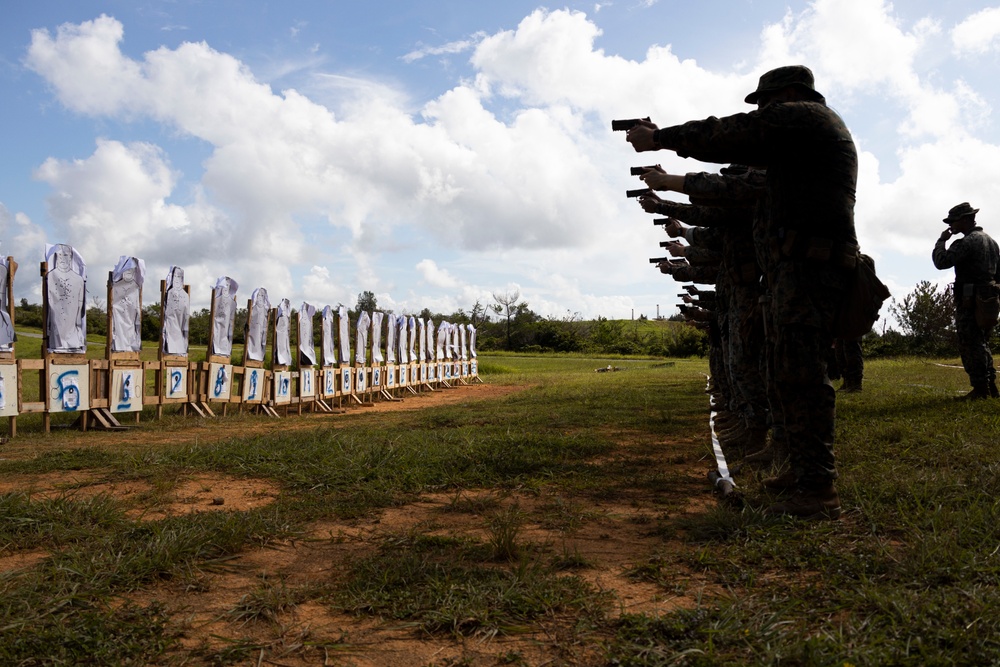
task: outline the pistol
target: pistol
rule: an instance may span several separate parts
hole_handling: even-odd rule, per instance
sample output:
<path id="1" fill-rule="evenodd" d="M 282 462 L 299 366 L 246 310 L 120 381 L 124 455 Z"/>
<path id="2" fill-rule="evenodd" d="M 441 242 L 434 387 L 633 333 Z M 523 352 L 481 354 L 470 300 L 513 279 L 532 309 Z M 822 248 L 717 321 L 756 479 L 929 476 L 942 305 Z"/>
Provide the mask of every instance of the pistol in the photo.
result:
<path id="1" fill-rule="evenodd" d="M 691 284 L 686 284 L 682 287 L 690 294 L 695 295 L 699 293 L 699 289 L 695 285 Z"/>
<path id="2" fill-rule="evenodd" d="M 612 120 L 612 131 L 626 131 L 631 129 L 637 125 L 642 121 L 650 121 L 650 117 L 644 117 L 646 118 L 636 119 Z"/>
<path id="3" fill-rule="evenodd" d="M 680 245 L 684 245 L 677 241 L 661 241 L 658 245 L 662 248 L 667 248 L 673 246 Z"/>
<path id="4" fill-rule="evenodd" d="M 660 257 L 658 258 L 650 258 L 649 261 L 652 264 L 660 264 L 666 262 L 672 263 L 671 258 L 669 257 Z"/>
<path id="5" fill-rule="evenodd" d="M 630 174 L 634 176 L 640 176 L 647 171 L 652 170 L 657 168 L 658 167 L 655 165 L 650 166 L 630 167 Z"/>
<path id="6" fill-rule="evenodd" d="M 654 192 L 649 188 L 644 188 L 642 189 L 627 190 L 625 195 L 629 198 L 640 197 L 650 195 Z"/>
<path id="7" fill-rule="evenodd" d="M 657 218 L 652 221 L 654 225 L 667 225 L 671 224 L 671 219 L 667 218 Z"/>

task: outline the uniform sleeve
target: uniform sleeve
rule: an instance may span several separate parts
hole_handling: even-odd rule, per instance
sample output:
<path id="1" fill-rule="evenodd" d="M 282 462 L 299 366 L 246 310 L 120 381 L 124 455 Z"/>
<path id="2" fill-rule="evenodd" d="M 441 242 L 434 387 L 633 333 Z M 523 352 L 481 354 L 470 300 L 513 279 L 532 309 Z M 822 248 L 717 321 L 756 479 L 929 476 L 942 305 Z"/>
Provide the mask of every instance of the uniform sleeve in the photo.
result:
<path id="1" fill-rule="evenodd" d="M 752 205 L 756 200 L 764 194 L 767 179 L 761 170 L 753 170 L 747 173 L 738 175 L 728 175 L 703 172 L 686 174 L 684 184 L 684 192 L 690 196 L 692 200 L 698 199 L 700 203 L 708 203 L 712 205 L 729 206 L 735 205 L 742 206 Z"/>
<path id="2" fill-rule="evenodd" d="M 958 263 L 966 256 L 964 239 L 959 239 L 954 242 L 950 248 L 945 248 L 946 240 L 939 238 L 934 247 L 932 258 L 935 268 L 940 269 L 946 269 L 954 267 Z"/>
<path id="3" fill-rule="evenodd" d="M 767 146 L 766 137 L 768 124 L 759 110 L 720 118 L 714 117 L 659 129 L 655 136 L 662 148 L 673 150 L 681 157 L 691 157 L 707 162 L 753 164 L 767 164 Z"/>
<path id="4" fill-rule="evenodd" d="M 752 210 L 742 206 L 736 207 L 707 206 L 687 204 L 669 201 L 665 201 L 659 205 L 658 212 L 663 215 L 675 218 L 690 225 L 702 227 L 723 227 L 738 224 L 750 224 L 752 220 Z"/>

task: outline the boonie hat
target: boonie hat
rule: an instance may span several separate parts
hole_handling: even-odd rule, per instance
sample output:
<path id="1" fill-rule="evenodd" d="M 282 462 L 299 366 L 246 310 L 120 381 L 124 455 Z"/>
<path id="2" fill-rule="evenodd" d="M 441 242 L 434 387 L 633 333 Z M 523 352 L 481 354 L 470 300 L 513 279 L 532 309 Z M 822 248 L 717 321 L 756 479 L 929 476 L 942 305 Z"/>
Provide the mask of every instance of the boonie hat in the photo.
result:
<path id="1" fill-rule="evenodd" d="M 981 209 L 973 209 L 968 202 L 964 202 L 951 208 L 948 213 L 948 217 L 943 219 L 943 223 L 949 223 L 967 216 L 973 216 Z"/>
<path id="2" fill-rule="evenodd" d="M 801 65 L 794 65 L 776 68 L 761 75 L 757 89 L 745 97 L 745 103 L 756 104 L 761 94 L 774 91 L 780 90 L 788 86 L 794 86 L 806 91 L 814 101 L 823 101 L 824 97 L 815 90 L 813 73 L 808 67 Z"/>

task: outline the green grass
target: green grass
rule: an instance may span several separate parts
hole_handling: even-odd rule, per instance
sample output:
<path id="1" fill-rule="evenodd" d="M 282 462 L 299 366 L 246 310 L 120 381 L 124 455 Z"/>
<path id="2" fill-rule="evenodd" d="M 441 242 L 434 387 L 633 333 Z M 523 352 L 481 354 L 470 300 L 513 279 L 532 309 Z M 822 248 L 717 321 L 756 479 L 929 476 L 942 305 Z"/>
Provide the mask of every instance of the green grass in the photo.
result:
<path id="1" fill-rule="evenodd" d="M 86 471 L 100 479 L 146 481 L 154 488 L 184 475 L 210 473 L 267 479 L 282 489 L 277 501 L 265 508 L 245 512 L 199 513 L 152 521 L 134 520 L 123 503 L 109 496 L 82 497 L 69 488 L 49 498 L 18 491 L 0 495 L 0 555 L 44 550 L 42 562 L 0 576 L 0 664 L 164 664 L 177 655 L 180 629 L 159 605 L 135 603 L 133 595 L 169 581 L 199 583 L 244 551 L 299 535 L 320 518 L 369 522 L 381 511 L 433 491 L 450 495 L 439 516 L 477 521 L 483 530 L 479 538 L 445 536 L 426 528 L 390 535 L 322 581 L 296 587 L 279 578 L 263 579 L 226 614 L 231 622 L 269 628 L 307 599 L 364 617 L 387 619 L 439 636 L 476 637 L 544 631 L 569 645 L 599 646 L 604 663 L 622 665 L 900 665 L 1000 663 L 1000 413 L 995 402 L 955 403 L 950 398 L 967 389 L 964 371 L 920 360 L 868 362 L 864 393 L 838 397 L 837 452 L 844 517 L 838 522 L 806 523 L 769 518 L 760 511 L 771 500 L 752 476 L 738 478 L 744 506 L 719 505 L 691 514 L 679 510 L 708 485 L 697 472 L 707 449 L 704 362 L 481 354 L 480 365 L 488 383 L 529 387 L 486 403 L 468 401 L 416 411 L 348 414 L 316 419 L 316 427 L 256 437 L 243 432 L 258 416 L 232 416 L 233 435 L 218 442 L 199 438 L 197 422 L 174 419 L 140 424 L 134 433 L 171 434 L 169 444 L 92 448 L 58 434 L 20 434 L 17 442 L 33 448 L 30 457 L 0 461 L 3 476 Z M 625 569 L 627 578 L 660 587 L 664 597 L 693 594 L 685 582 L 695 575 L 705 588 L 691 609 L 611 615 L 608 597 L 580 576 L 594 565 L 570 547 L 528 541 L 527 524 L 572 536 L 596 516 L 589 508 L 597 501 L 634 499 L 654 499 L 655 509 L 635 521 L 663 543 Z M 263 647 L 235 639 L 227 651 L 199 655 L 206 665 L 256 660 Z M 532 511 L 508 501 L 514 493 L 544 497 Z M 692 444 L 673 448 L 665 459 L 665 442 Z M 622 371 L 594 373 L 609 362 Z"/>
<path id="2" fill-rule="evenodd" d="M 539 561 L 525 556 L 516 548 L 503 554 L 506 566 L 496 567 L 496 544 L 484 545 L 474 541 L 421 536 L 388 538 L 376 554 L 353 564 L 347 584 L 337 600 L 347 610 L 357 614 L 373 614 L 401 621 L 416 622 L 427 632 L 471 636 L 524 631 L 526 625 L 558 614 L 573 615 L 579 623 L 583 619 L 593 622 L 603 614 L 607 599 L 577 576 L 563 573 Z"/>

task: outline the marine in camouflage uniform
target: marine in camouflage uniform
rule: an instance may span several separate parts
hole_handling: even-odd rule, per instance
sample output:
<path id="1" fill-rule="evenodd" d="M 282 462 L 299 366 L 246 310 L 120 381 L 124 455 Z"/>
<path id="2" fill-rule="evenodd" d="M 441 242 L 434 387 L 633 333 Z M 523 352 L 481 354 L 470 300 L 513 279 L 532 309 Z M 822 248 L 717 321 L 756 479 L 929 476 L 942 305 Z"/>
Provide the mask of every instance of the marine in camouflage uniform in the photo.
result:
<path id="1" fill-rule="evenodd" d="M 771 438 L 763 449 L 747 448 L 746 463 L 784 462 L 787 457 L 787 449 L 783 415 L 774 380 L 774 351 L 776 327 L 769 321 L 772 314 L 768 277 L 772 274 L 770 244 L 766 236 L 766 170 L 733 165 L 715 174 L 704 172 L 681 175 L 669 174 L 659 168 L 649 169 L 639 177 L 654 190 L 668 190 L 689 194 L 693 203 L 721 206 L 740 206 L 752 209 L 751 227 L 736 225 L 732 232 L 742 235 L 733 239 L 734 255 L 724 259 L 735 269 L 734 279 L 741 286 L 735 290 L 739 301 L 733 308 L 739 312 L 754 313 L 742 328 L 740 343 L 751 347 L 744 353 L 748 363 L 761 362 L 759 373 L 745 366 L 748 377 L 760 376 L 765 391 Z M 756 269 L 755 273 L 764 275 L 752 287 L 746 279 L 749 269 Z M 755 334 L 762 331 L 762 338 L 758 343 Z M 666 207 L 661 213 L 670 215 Z"/>
<path id="2" fill-rule="evenodd" d="M 956 325 L 960 355 L 973 390 L 961 398 L 966 399 L 980 399 L 1000 396 L 996 383 L 996 371 L 988 343 L 991 327 L 981 327 L 976 318 L 976 299 L 995 296 L 994 282 L 1000 281 L 1000 251 L 996 242 L 975 223 L 975 216 L 979 209 L 973 209 L 969 203 L 965 202 L 952 208 L 944 221 L 950 226 L 940 236 L 933 249 L 932 260 L 937 269 L 955 268 L 954 296 Z M 956 234 L 963 234 L 963 238 L 956 240 L 947 248 L 946 241 Z"/>
<path id="3" fill-rule="evenodd" d="M 858 256 L 854 211 L 858 161 L 854 142 L 844 122 L 814 89 L 812 72 L 804 66 L 788 66 L 762 74 L 757 90 L 747 96 L 746 103 L 758 104 L 757 110 L 721 118 L 714 117 L 660 129 L 646 121 L 629 130 L 626 137 L 637 151 L 665 149 L 704 161 L 754 165 L 767 169 L 763 237 L 767 240 L 771 262 L 768 268 L 773 323 L 775 327 L 775 382 L 784 417 L 791 467 L 790 474 L 765 482 L 770 489 L 785 487 L 795 492 L 788 500 L 771 505 L 767 512 L 811 518 L 838 518 L 841 504 L 833 483 L 837 476 L 834 454 L 835 392 L 826 374 L 826 354 L 832 344 L 834 323 Z"/>
<path id="4" fill-rule="evenodd" d="M 696 226 L 684 229 L 673 223 L 665 227 L 670 234 L 681 234 L 693 244 L 708 234 L 716 234 L 721 238 L 722 254 L 717 283 L 721 295 L 724 284 L 726 299 L 719 309 L 725 313 L 723 325 L 728 329 L 723 341 L 726 346 L 726 371 L 734 390 L 732 410 L 742 419 L 743 430 L 732 443 L 736 452 L 756 452 L 764 448 L 768 425 L 769 413 L 767 396 L 761 364 L 763 335 L 758 296 L 760 273 L 755 260 L 751 232 L 754 200 L 730 200 L 723 191 L 726 187 L 717 180 L 726 178 L 721 174 L 688 174 L 684 181 L 691 182 L 689 195 L 695 204 L 686 204 L 662 200 L 654 195 L 639 198 L 646 212 L 659 213 Z"/>

